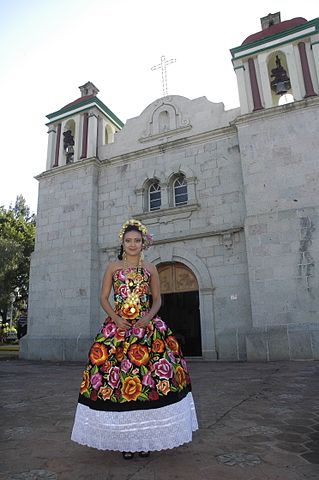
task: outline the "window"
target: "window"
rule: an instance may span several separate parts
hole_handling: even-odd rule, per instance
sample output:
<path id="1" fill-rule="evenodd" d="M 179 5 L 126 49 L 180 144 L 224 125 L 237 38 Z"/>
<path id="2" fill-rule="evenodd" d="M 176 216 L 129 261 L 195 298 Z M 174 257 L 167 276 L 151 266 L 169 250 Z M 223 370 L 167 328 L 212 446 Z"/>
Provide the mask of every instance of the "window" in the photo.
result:
<path id="1" fill-rule="evenodd" d="M 157 181 L 156 183 L 152 183 L 149 188 L 149 210 L 152 211 L 160 209 L 161 205 L 161 189 L 160 185 Z"/>
<path id="2" fill-rule="evenodd" d="M 175 206 L 186 205 L 188 201 L 187 184 L 186 180 L 184 176 L 180 176 L 174 181 L 173 185 L 174 195 L 174 204 Z"/>

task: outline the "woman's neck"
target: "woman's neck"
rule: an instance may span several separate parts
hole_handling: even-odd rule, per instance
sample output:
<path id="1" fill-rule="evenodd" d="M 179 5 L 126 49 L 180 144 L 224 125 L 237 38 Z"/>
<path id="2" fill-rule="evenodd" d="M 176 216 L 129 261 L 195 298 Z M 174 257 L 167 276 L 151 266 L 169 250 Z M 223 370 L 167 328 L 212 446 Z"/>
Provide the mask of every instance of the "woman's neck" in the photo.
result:
<path id="1" fill-rule="evenodd" d="M 123 258 L 123 261 L 124 265 L 131 267 L 136 268 L 139 266 L 140 262 L 140 257 L 139 255 L 131 256 L 130 255 L 126 255 L 126 259 Z"/>

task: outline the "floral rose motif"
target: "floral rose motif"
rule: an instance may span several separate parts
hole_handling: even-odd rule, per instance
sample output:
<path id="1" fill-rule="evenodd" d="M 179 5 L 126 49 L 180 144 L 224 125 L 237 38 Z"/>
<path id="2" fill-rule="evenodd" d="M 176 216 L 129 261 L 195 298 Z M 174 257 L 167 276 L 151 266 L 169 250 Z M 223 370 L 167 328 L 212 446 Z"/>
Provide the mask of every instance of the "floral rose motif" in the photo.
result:
<path id="1" fill-rule="evenodd" d="M 123 347 L 117 347 L 115 355 L 116 358 L 119 362 L 123 360 L 124 356 L 124 354 Z"/>
<path id="2" fill-rule="evenodd" d="M 124 304 L 121 309 L 121 312 L 122 316 L 124 319 L 133 320 L 139 316 L 140 310 L 140 305 L 135 304 L 131 303 L 124 303 Z"/>
<path id="3" fill-rule="evenodd" d="M 128 359 L 124 359 L 121 363 L 121 370 L 126 373 L 129 371 L 132 365 L 132 364 Z"/>
<path id="4" fill-rule="evenodd" d="M 102 329 L 101 332 L 104 337 L 107 338 L 114 336 L 114 335 L 116 331 L 116 325 L 112 322 L 107 322 Z"/>
<path id="5" fill-rule="evenodd" d="M 156 338 L 152 344 L 152 352 L 160 353 L 164 351 L 165 345 L 163 341 L 161 339 L 157 338 L 157 340 Z"/>
<path id="6" fill-rule="evenodd" d="M 188 372 L 187 365 L 187 364 L 185 360 L 185 359 L 182 358 L 181 360 L 181 364 L 183 368 L 185 371 L 186 372 Z"/>
<path id="7" fill-rule="evenodd" d="M 149 372 L 143 376 L 142 380 L 142 384 L 146 386 L 150 386 L 150 387 L 154 388 L 155 384 L 155 382 L 151 375 L 151 372 Z"/>
<path id="8" fill-rule="evenodd" d="M 112 367 L 110 370 L 108 380 L 109 385 L 113 388 L 117 388 L 119 384 L 120 380 L 120 371 L 119 367 Z"/>
<path id="9" fill-rule="evenodd" d="M 168 352 L 169 359 L 170 359 L 173 364 L 176 364 L 177 362 L 173 352 L 169 351 L 171 352 Z"/>
<path id="10" fill-rule="evenodd" d="M 128 356 L 130 360 L 133 364 L 138 366 L 145 365 L 149 362 L 149 354 L 148 349 L 146 346 L 135 343 L 131 345 L 128 351 Z"/>
<path id="11" fill-rule="evenodd" d="M 133 335 L 138 338 L 140 339 L 144 336 L 145 330 L 144 328 L 141 328 L 133 326 L 132 331 L 132 335 Z"/>
<path id="12" fill-rule="evenodd" d="M 121 285 L 118 289 L 118 291 L 117 289 L 119 295 L 124 299 L 128 298 L 127 297 L 127 289 L 126 285 Z"/>
<path id="13" fill-rule="evenodd" d="M 98 394 L 97 390 L 95 390 L 93 389 L 90 395 L 90 399 L 93 401 L 96 401 L 97 399 Z"/>
<path id="14" fill-rule="evenodd" d="M 119 341 L 124 340 L 124 339 L 126 335 L 126 331 L 123 329 L 121 329 L 117 328 L 116 331 L 114 338 Z"/>
<path id="15" fill-rule="evenodd" d="M 128 401 L 135 401 L 138 397 L 140 394 L 142 390 L 142 385 L 139 378 L 136 376 L 132 377 L 126 377 L 123 383 L 121 391 L 122 393 L 123 398 Z"/>
<path id="16" fill-rule="evenodd" d="M 156 375 L 160 378 L 162 378 L 167 379 L 172 377 L 173 375 L 172 367 L 171 366 L 169 362 L 165 359 L 161 359 L 153 365 L 155 366 L 154 367 Z"/>
<path id="17" fill-rule="evenodd" d="M 89 358 L 90 362 L 94 365 L 102 365 L 108 358 L 108 353 L 106 348 L 103 344 L 96 342 L 92 345 L 90 352 L 89 353 Z"/>
<path id="18" fill-rule="evenodd" d="M 82 394 L 86 391 L 88 390 L 89 384 L 89 374 L 85 369 L 82 376 L 82 381 L 80 387 L 80 393 Z"/>
<path id="19" fill-rule="evenodd" d="M 125 277 L 123 270 L 119 270 L 118 272 L 118 276 L 117 274 L 119 280 L 122 280 L 120 281 L 125 282 L 126 278 Z"/>
<path id="20" fill-rule="evenodd" d="M 167 395 L 170 390 L 169 380 L 162 380 L 158 382 L 157 386 L 157 390 L 165 395 Z"/>
<path id="21" fill-rule="evenodd" d="M 155 390 L 151 390 L 151 391 L 148 396 L 149 400 L 157 400 L 159 397 L 158 393 Z"/>
<path id="22" fill-rule="evenodd" d="M 99 391 L 99 395 L 100 393 L 104 401 L 105 400 L 110 399 L 111 396 L 113 392 L 113 389 L 111 387 L 107 386 L 103 387 L 101 387 Z"/>
<path id="23" fill-rule="evenodd" d="M 158 317 L 155 317 L 153 320 L 153 322 L 157 330 L 162 333 L 166 331 L 167 330 L 167 326 L 163 320 Z"/>
<path id="24" fill-rule="evenodd" d="M 184 369 L 180 366 L 177 366 L 175 373 L 175 378 L 177 382 L 180 387 L 184 387 L 186 384 L 186 377 Z"/>
<path id="25" fill-rule="evenodd" d="M 170 350 L 175 354 L 179 354 L 179 345 L 176 339 L 172 336 L 168 336 L 166 340 L 166 343 Z"/>
<path id="26" fill-rule="evenodd" d="M 91 382 L 91 384 L 94 390 L 99 390 L 99 389 L 102 384 L 102 375 L 100 373 L 96 373 L 92 375 L 90 380 Z"/>
<path id="27" fill-rule="evenodd" d="M 111 367 L 111 362 L 107 360 L 100 368 L 100 372 L 101 371 L 104 373 L 108 373 Z"/>

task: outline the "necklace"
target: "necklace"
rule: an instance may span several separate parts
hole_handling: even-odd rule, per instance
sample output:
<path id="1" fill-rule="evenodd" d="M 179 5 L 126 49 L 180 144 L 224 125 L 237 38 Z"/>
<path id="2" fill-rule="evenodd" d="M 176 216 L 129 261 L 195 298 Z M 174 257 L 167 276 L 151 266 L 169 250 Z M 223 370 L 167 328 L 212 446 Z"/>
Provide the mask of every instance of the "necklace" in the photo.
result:
<path id="1" fill-rule="evenodd" d="M 124 255 L 124 270 L 126 290 L 126 294 L 127 296 L 125 300 L 121 310 L 123 319 L 124 318 L 133 320 L 139 315 L 141 308 L 139 295 L 140 291 L 140 285 L 143 279 L 142 273 L 142 261 L 140 256 L 139 261 L 137 267 L 129 267 L 127 263 L 127 259 Z M 136 272 L 126 272 L 130 268 L 136 268 Z M 135 286 L 133 291 L 131 287 Z"/>

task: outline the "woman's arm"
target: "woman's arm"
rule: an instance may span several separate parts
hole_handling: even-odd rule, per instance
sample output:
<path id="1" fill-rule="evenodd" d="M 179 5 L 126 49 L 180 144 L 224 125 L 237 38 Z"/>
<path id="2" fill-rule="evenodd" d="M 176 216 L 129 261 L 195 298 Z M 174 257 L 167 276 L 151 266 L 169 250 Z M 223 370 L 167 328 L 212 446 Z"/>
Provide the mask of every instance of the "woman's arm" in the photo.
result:
<path id="1" fill-rule="evenodd" d="M 100 298 L 100 302 L 102 307 L 107 314 L 114 322 L 118 328 L 123 329 L 127 329 L 131 327 L 130 323 L 126 320 L 117 315 L 108 300 L 109 296 L 112 286 L 112 276 L 114 269 L 114 264 L 110 263 L 107 268 L 104 275 L 102 283 Z"/>
<path id="2" fill-rule="evenodd" d="M 135 326 L 141 328 L 145 328 L 153 317 L 157 314 L 161 306 L 161 302 L 160 285 L 159 276 L 156 268 L 153 264 L 148 264 L 147 267 L 151 274 L 150 286 L 152 298 L 152 306 L 148 313 L 143 317 L 136 322 Z"/>

